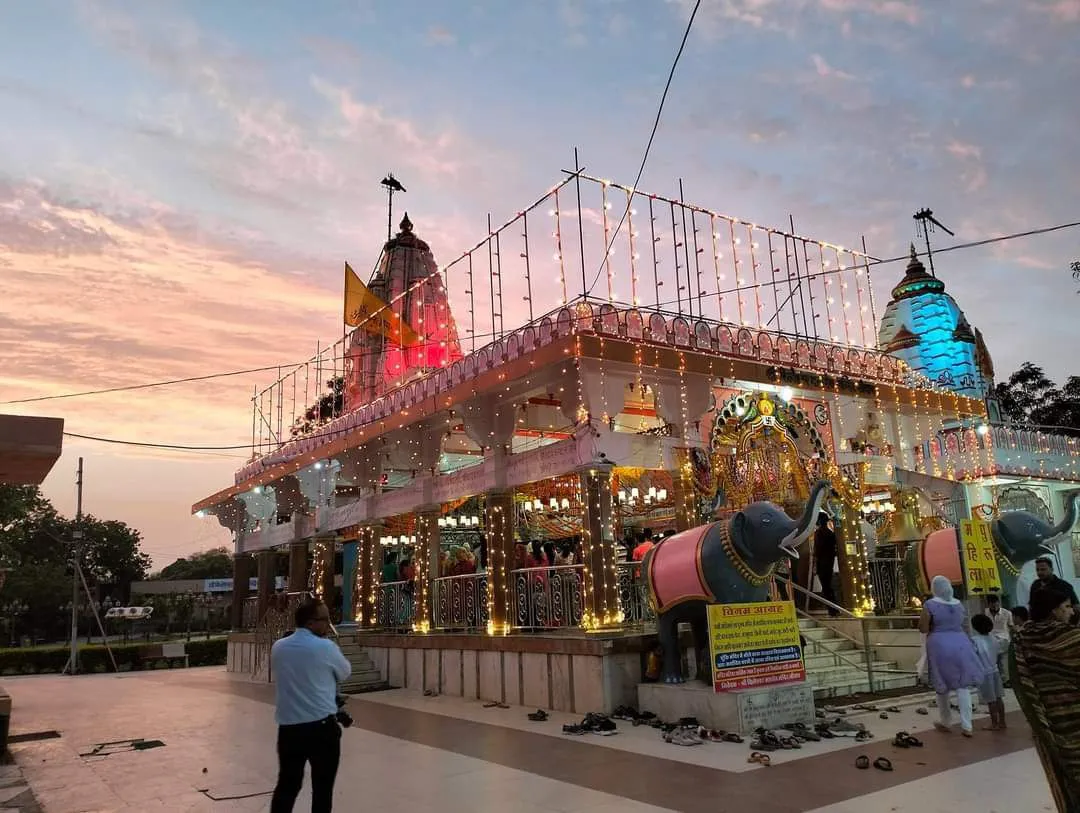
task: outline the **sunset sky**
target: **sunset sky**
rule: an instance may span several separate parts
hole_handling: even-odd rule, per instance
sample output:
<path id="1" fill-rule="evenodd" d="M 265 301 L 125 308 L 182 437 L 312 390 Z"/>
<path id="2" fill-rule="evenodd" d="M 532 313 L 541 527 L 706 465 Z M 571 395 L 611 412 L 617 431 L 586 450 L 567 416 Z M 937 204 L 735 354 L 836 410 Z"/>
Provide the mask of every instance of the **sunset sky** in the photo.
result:
<path id="1" fill-rule="evenodd" d="M 400 201 L 440 260 L 447 261 L 485 236 L 487 212 L 500 223 L 560 179 L 577 146 L 590 171 L 631 184 L 693 0 L 416 0 L 241 1 L 9 0 L 0 11 L 0 402 L 302 361 L 322 342 L 340 336 L 341 262 L 369 270 L 385 235 L 384 173 L 392 169 L 409 190 Z M 849 245 L 865 234 L 872 255 L 905 254 L 916 208 L 930 206 L 962 242 L 1080 219 L 1077 137 L 1080 132 L 1080 0 L 704 0 L 673 86 L 641 188 L 674 195 L 681 176 L 689 200 L 762 223 L 785 225 L 791 212 L 803 233 Z M 1058 379 L 1080 372 L 1075 361 L 1079 299 L 1066 267 L 1080 255 L 1080 229 L 940 256 L 937 271 L 988 343 L 1000 376 L 1032 359 Z M 190 518 L 191 503 L 231 483 L 245 452 L 167 453 L 70 439 L 44 490 L 62 511 L 73 512 L 75 458 L 86 457 L 86 511 L 137 526 L 156 565 L 227 540 L 215 521 Z M 249 441 L 251 391 L 274 377 L 264 373 L 128 393 L 0 406 L 0 411 L 64 417 L 71 432 L 126 440 L 226 447 Z M 874 271 L 879 302 L 903 272 L 902 262 Z"/>

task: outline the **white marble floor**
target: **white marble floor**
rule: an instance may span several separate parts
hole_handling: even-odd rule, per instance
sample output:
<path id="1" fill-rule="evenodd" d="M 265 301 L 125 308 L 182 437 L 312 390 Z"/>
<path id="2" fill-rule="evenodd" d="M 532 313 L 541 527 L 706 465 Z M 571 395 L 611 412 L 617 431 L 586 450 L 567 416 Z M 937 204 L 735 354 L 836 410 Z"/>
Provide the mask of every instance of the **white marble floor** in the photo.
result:
<path id="1" fill-rule="evenodd" d="M 887 811 L 1034 813 L 1049 809 L 1049 794 L 1037 761 L 1018 739 L 1006 756 L 980 756 L 993 740 L 956 742 L 957 749 L 968 748 L 970 763 L 934 774 L 911 754 L 892 755 L 909 761 L 892 776 L 854 770 L 852 744 L 841 741 L 776 755 L 774 769 L 747 766 L 745 746 L 712 744 L 687 749 L 664 744 L 654 730 L 624 726 L 617 737 L 566 737 L 559 732 L 568 715 L 555 715 L 544 725 L 528 722 L 524 709 L 483 709 L 480 703 L 394 691 L 364 696 L 353 703 L 355 715 L 369 715 L 370 727 L 361 722 L 344 732 L 342 760 L 334 800 L 339 811 L 392 809 L 471 813 L 512 808 L 529 813 L 639 813 L 669 809 L 723 813 L 746 809 L 746 798 L 761 799 L 751 806 L 763 812 L 880 813 Z M 152 811 L 265 811 L 275 778 L 274 728 L 267 687 L 240 687 L 220 669 L 192 669 L 114 676 L 13 678 L 3 682 L 15 701 L 14 732 L 57 729 L 61 738 L 15 745 L 13 750 L 45 813 L 148 813 Z M 870 755 L 882 750 L 894 730 L 929 726 L 929 718 L 915 715 L 912 707 L 884 722 L 874 714 L 862 715 L 879 734 Z M 489 750 L 478 759 L 456 738 L 503 730 L 490 739 L 517 751 L 511 760 Z M 160 739 L 165 747 L 82 757 L 100 743 L 137 738 Z M 803 776 L 817 804 L 771 803 L 773 782 L 802 787 Z M 590 770 L 610 775 L 594 782 L 576 762 L 589 762 Z M 306 788 L 296 809 L 307 810 L 311 800 Z M 372 729 L 388 730 L 405 719 L 396 737 Z M 924 778 L 904 780 L 920 771 Z"/>

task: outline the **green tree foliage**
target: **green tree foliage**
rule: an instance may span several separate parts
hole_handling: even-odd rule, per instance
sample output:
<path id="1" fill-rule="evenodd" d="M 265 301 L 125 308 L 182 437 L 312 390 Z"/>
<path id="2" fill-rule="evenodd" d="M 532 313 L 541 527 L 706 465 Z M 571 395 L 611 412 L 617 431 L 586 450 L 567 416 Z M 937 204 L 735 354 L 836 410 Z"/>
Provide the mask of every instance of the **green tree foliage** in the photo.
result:
<path id="1" fill-rule="evenodd" d="M 344 410 L 344 403 L 345 381 L 343 376 L 337 376 L 326 383 L 327 392 L 320 398 L 318 402 L 308 407 L 303 415 L 298 417 L 290 429 L 290 436 L 295 437 L 306 434 L 342 414 Z"/>
<path id="2" fill-rule="evenodd" d="M 1070 268 L 1073 278 L 1079 282 L 1080 282 L 1080 260 L 1071 262 Z M 1077 291 L 1080 293 L 1080 290 Z"/>
<path id="3" fill-rule="evenodd" d="M 0 486 L 0 566 L 9 569 L 0 594 L 0 606 L 20 605 L 27 609 L 7 613 L 8 619 L 16 615 L 16 627 L 26 634 L 53 635 L 64 628 L 63 614 L 59 612 L 60 607 L 70 602 L 72 578 L 70 541 L 77 527 L 84 531 L 80 551 L 84 575 L 92 590 L 99 585 L 114 585 L 118 595 L 125 592 L 130 582 L 146 578 L 151 558 L 142 551 L 140 534 L 122 522 L 100 520 L 92 516 L 85 516 L 79 525 L 59 514 L 37 487 Z"/>
<path id="4" fill-rule="evenodd" d="M 1030 362 L 1025 362 L 1007 381 L 996 384 L 994 394 L 998 401 L 1004 418 L 1008 421 L 1017 425 L 1035 427 L 1043 426 L 1055 431 L 1080 435 L 1080 376 L 1070 376 L 1061 388 L 1047 376 L 1042 368 Z"/>
<path id="5" fill-rule="evenodd" d="M 232 554 L 224 547 L 219 547 L 180 558 L 164 568 L 152 578 L 167 580 L 204 579 L 227 578 L 232 577 Z"/>

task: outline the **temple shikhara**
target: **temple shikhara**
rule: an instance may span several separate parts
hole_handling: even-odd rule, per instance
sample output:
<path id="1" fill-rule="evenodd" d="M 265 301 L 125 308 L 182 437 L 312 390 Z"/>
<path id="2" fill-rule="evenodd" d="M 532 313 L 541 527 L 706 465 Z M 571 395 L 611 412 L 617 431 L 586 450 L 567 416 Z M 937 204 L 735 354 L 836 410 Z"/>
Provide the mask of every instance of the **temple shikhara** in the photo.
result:
<path id="1" fill-rule="evenodd" d="M 862 637 L 846 649 L 813 595 L 824 592 L 809 540 L 823 511 L 839 538 L 835 613 L 887 627 L 919 606 L 927 574 L 944 573 L 970 595 L 993 570 L 1006 597 L 1026 592 L 1037 554 L 1052 549 L 1059 576 L 1074 579 L 1076 502 L 1068 496 L 1080 483 L 1080 439 L 1011 428 L 1001 422 L 992 394 L 994 372 L 987 344 L 946 289 L 947 264 L 930 274 L 912 247 L 909 263 L 883 264 L 863 249 L 797 234 L 580 173 L 571 174 L 447 263 L 423 239 L 423 217 L 405 215 L 366 280 L 345 265 L 344 336 L 255 395 L 250 456 L 232 484 L 192 506 L 233 532 L 236 591 L 228 669 L 267 680 L 269 645 L 289 627 L 290 608 L 310 593 L 329 603 L 359 681 L 580 713 L 634 704 L 656 642 L 677 648 L 681 604 L 791 598 L 805 623 L 807 683 L 819 694 L 901 685 L 914 679 L 901 650 L 862 652 Z M 1036 515 L 1048 539 L 993 541 L 988 565 L 972 564 L 959 540 L 1015 510 Z M 761 517 L 760 502 L 774 503 L 785 536 L 772 538 Z M 663 679 L 678 680 L 683 653 L 668 651 Z M 287 575 L 288 590 L 273 592 L 275 575 Z M 244 592 L 258 574 L 258 595 Z M 695 672 L 692 654 L 680 671 Z"/>

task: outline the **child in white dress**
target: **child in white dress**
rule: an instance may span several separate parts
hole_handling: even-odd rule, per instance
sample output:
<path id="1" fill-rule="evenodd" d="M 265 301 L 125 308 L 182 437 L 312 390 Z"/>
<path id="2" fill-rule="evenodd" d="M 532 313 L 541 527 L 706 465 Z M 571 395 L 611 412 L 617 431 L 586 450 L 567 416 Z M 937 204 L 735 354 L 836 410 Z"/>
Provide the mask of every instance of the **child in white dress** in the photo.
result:
<path id="1" fill-rule="evenodd" d="M 990 730 L 1002 730 L 1006 728 L 1004 713 L 1004 689 L 1002 676 L 999 667 L 999 657 L 1000 644 L 992 635 L 995 623 L 985 614 L 977 614 L 971 618 L 971 626 L 974 632 L 973 641 L 977 656 L 983 668 L 983 677 L 978 687 L 981 701 L 988 704 L 991 720 Z"/>

